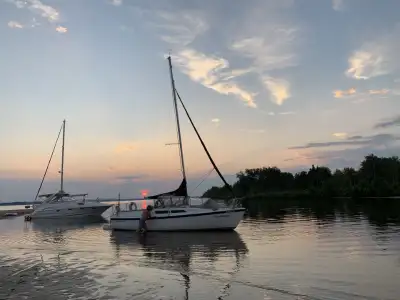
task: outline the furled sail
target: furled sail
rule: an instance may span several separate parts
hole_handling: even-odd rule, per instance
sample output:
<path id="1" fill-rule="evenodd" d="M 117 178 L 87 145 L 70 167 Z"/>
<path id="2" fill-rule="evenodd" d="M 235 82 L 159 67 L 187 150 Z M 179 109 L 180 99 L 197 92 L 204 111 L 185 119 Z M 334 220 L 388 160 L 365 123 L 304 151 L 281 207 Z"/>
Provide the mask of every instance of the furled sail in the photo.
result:
<path id="1" fill-rule="evenodd" d="M 187 183 L 185 178 L 184 178 L 181 183 L 179 187 L 176 190 L 165 193 L 163 193 L 147 197 L 147 199 L 156 199 L 162 196 L 175 196 L 186 197 L 188 196 L 187 187 Z"/>

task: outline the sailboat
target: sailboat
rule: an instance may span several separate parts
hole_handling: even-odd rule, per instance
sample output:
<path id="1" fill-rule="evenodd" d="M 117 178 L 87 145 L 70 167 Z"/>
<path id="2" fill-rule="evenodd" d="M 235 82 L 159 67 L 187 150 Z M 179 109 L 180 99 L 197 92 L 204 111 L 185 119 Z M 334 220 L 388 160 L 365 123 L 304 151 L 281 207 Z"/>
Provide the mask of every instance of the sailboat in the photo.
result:
<path id="1" fill-rule="evenodd" d="M 178 189 L 170 192 L 154 195 L 146 198 L 154 200 L 154 206 L 153 217 L 147 221 L 148 231 L 185 231 L 208 230 L 234 230 L 238 225 L 242 219 L 245 211 L 239 204 L 237 200 L 234 196 L 232 188 L 226 181 L 211 157 L 190 116 L 183 102 L 176 89 L 173 75 L 171 57 L 168 57 L 175 116 L 176 116 L 177 135 L 180 154 L 180 160 L 183 179 Z M 179 119 L 177 100 L 177 95 L 184 110 L 212 165 L 228 189 L 232 192 L 233 198 L 228 205 L 219 203 L 211 199 L 204 199 L 207 201 L 200 203 L 196 203 L 200 199 L 194 199 L 189 196 L 187 190 L 187 183 Z M 141 215 L 141 210 L 131 210 L 129 211 L 118 211 L 110 217 L 110 221 L 108 228 L 112 230 L 137 230 L 139 226 L 139 222 Z"/>
<path id="2" fill-rule="evenodd" d="M 64 119 L 59 135 L 60 135 L 62 128 L 62 148 L 61 167 L 60 176 L 61 174 L 60 190 L 54 193 L 38 195 L 39 193 L 45 177 L 57 144 L 59 136 L 58 137 L 47 167 L 37 194 L 35 200 L 39 198 L 43 199 L 42 202 L 33 206 L 33 211 L 30 215 L 26 216 L 26 220 L 39 219 L 51 219 L 58 218 L 56 219 L 69 218 L 101 218 L 101 216 L 106 210 L 112 206 L 111 204 L 107 204 L 96 201 L 87 201 L 86 198 L 87 194 L 69 194 L 64 191 L 64 155 L 65 133 L 65 126 L 66 122 Z"/>

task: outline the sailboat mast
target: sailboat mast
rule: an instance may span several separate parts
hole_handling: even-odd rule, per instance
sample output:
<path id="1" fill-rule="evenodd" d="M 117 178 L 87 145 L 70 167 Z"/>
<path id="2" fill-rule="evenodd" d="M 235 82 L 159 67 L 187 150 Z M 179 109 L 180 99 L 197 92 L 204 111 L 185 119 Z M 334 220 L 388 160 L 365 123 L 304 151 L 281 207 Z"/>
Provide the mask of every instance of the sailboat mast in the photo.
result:
<path id="1" fill-rule="evenodd" d="M 62 153 L 61 168 L 61 172 L 60 170 L 61 176 L 61 191 L 63 191 L 64 179 L 64 153 L 65 135 L 65 126 L 66 122 L 67 121 L 63 120 L 63 130 L 62 147 Z"/>
<path id="2" fill-rule="evenodd" d="M 171 58 L 172 57 L 168 56 L 169 67 L 170 73 L 171 82 L 173 99 L 175 112 L 177 128 L 177 132 L 179 148 L 181 164 L 182 173 L 184 180 L 186 180 L 186 176 L 184 160 L 183 151 L 182 141 L 180 127 L 179 116 L 178 111 L 176 94 L 174 78 L 173 75 Z"/>

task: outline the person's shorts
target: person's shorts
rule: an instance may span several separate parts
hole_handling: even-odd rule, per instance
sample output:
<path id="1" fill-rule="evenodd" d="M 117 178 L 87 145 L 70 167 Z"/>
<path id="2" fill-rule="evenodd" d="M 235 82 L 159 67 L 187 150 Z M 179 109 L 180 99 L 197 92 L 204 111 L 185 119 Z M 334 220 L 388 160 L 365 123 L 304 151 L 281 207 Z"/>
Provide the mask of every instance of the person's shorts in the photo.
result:
<path id="1" fill-rule="evenodd" d="M 146 225 L 145 221 L 146 222 L 144 219 L 140 219 L 139 222 L 139 228 L 144 228 Z"/>

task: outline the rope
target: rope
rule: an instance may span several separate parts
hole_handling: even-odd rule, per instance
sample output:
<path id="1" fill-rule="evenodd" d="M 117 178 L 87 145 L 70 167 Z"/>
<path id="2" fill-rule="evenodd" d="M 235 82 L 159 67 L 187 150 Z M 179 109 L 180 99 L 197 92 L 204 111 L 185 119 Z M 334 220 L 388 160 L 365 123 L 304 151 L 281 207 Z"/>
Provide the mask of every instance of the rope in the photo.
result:
<path id="1" fill-rule="evenodd" d="M 191 194 L 205 181 L 211 174 L 214 170 L 214 168 L 212 168 L 205 176 L 202 180 L 189 194 Z"/>
<path id="2" fill-rule="evenodd" d="M 63 126 L 64 125 L 62 125 L 59 132 L 54 146 L 49 160 L 44 174 L 38 190 L 34 201 L 36 201 L 43 184 L 44 180 L 46 175 L 51 162 L 53 156 L 61 133 Z"/>

